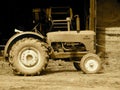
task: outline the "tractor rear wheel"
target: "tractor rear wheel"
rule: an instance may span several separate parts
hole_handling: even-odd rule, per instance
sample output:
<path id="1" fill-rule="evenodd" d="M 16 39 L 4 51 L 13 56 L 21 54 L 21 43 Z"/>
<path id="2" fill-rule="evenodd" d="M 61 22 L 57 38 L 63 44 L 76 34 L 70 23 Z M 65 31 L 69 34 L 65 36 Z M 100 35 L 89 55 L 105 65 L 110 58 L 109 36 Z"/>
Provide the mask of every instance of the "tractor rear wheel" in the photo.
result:
<path id="1" fill-rule="evenodd" d="M 81 60 L 80 63 L 81 70 L 85 73 L 92 74 L 98 73 L 100 71 L 101 67 L 101 61 L 98 55 L 90 53 L 89 53 L 85 55 L 84 55 Z"/>
<path id="2" fill-rule="evenodd" d="M 11 50 L 10 51 L 10 56 L 9 61 L 15 74 L 26 75 L 37 75 L 39 74 L 46 68 L 48 61 L 49 58 L 48 57 L 47 48 L 46 48 L 44 43 L 39 41 L 38 39 L 30 38 L 24 38 L 18 41 L 13 45 Z"/>

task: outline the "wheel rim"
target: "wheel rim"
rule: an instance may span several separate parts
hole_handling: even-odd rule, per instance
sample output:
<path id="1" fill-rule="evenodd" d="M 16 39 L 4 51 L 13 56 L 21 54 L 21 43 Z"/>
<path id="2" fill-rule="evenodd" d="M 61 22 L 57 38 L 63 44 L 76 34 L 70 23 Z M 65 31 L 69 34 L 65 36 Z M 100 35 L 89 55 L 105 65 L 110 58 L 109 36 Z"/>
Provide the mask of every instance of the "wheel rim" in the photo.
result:
<path id="1" fill-rule="evenodd" d="M 40 54 L 38 50 L 36 49 L 31 48 L 27 49 L 26 48 L 22 50 L 19 54 L 19 62 L 26 67 L 32 67 L 36 65 L 40 59 Z"/>
<path id="2" fill-rule="evenodd" d="M 93 59 L 88 59 L 85 63 L 85 67 L 87 71 L 93 72 L 97 70 L 99 65 L 97 61 Z"/>

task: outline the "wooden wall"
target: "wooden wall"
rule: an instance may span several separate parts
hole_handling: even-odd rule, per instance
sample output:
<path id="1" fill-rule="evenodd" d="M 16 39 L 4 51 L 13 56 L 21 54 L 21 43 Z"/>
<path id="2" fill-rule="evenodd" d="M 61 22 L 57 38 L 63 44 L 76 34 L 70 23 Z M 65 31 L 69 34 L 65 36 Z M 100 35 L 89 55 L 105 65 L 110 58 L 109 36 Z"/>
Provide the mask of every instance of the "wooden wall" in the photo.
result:
<path id="1" fill-rule="evenodd" d="M 97 0 L 97 23 L 96 34 L 97 48 L 97 52 L 101 52 L 99 51 L 105 52 L 104 57 L 104 59 L 106 63 L 104 66 L 105 68 L 105 70 L 109 71 L 113 71 L 120 70 L 120 2 L 117 1 L 119 0 Z"/>

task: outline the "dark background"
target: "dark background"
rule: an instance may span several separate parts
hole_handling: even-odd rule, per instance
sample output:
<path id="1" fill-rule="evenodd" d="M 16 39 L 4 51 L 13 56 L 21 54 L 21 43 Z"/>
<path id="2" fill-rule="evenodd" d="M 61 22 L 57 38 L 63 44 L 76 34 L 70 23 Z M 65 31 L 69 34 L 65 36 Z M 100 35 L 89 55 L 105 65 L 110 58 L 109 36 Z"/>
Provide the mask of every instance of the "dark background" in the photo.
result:
<path id="1" fill-rule="evenodd" d="M 33 26 L 32 19 L 33 21 L 32 10 L 34 8 L 43 8 L 51 6 L 69 6 L 73 7 L 75 13 L 78 12 L 80 12 L 81 17 L 83 17 L 82 15 L 85 15 L 82 13 L 86 13 L 84 9 L 80 7 L 84 7 L 84 6 L 89 4 L 85 2 L 87 2 L 90 0 L 28 0 L 1 0 L 0 5 L 0 45 L 5 44 L 8 39 L 14 34 L 14 29 L 17 28 L 21 30 L 28 30 L 32 29 L 34 25 Z M 98 4 L 97 9 L 98 7 L 97 13 L 99 18 L 98 19 L 98 26 L 115 26 L 119 26 L 120 24 L 115 22 L 115 21 L 114 18 L 116 18 L 118 17 L 119 11 L 120 11 L 118 7 L 120 6 L 118 5 L 114 5 L 114 1 L 115 2 L 119 3 L 120 1 L 120 0 L 105 0 L 108 5 L 105 4 L 104 0 L 97 0 Z M 111 14 L 115 14 L 114 13 L 108 13 L 113 10 L 113 12 L 115 12 L 116 10 L 117 15 L 116 13 L 117 16 L 113 15 L 115 17 L 112 19 L 108 17 L 111 17 Z M 110 8 L 109 4 L 112 1 L 113 1 L 113 3 Z M 108 22 L 108 20 L 111 20 L 111 21 L 111 22 Z M 116 20 L 119 21 L 119 18 Z M 84 20 L 80 20 L 83 21 L 84 23 Z M 100 1 L 102 3 L 99 3 Z M 105 5 L 105 9 L 104 7 Z M 84 18 L 80 18 L 82 19 Z M 114 22 L 112 21 L 114 20 Z M 112 23 L 112 25 L 110 24 Z"/>
<path id="2" fill-rule="evenodd" d="M 33 23 L 33 19 L 32 10 L 34 8 L 45 8 L 51 6 L 68 6 L 73 7 L 74 11 L 74 13 L 81 11 L 82 11 L 82 13 L 84 12 L 84 9 L 79 7 L 84 7 L 82 6 L 89 4 L 85 2 L 90 0 L 14 0 L 16 1 L 10 0 L 5 0 L 1 2 L 1 6 L 0 21 L 1 25 L 0 23 L 0 45 L 5 44 L 8 39 L 14 34 L 14 29 L 16 28 L 24 31 L 28 30 L 27 31 L 32 29 L 34 27 Z M 79 14 L 82 16 L 83 14 Z"/>

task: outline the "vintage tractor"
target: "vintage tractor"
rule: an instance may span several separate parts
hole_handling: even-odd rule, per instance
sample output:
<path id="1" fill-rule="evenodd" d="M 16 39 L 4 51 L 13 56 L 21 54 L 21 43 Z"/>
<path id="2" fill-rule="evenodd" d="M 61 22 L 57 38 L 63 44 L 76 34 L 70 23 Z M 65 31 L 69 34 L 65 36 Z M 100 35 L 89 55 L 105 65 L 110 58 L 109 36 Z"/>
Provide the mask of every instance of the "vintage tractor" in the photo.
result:
<path id="1" fill-rule="evenodd" d="M 95 36 L 96 34 L 94 30 L 90 30 L 93 29 L 89 27 L 89 24 L 93 24 L 89 21 L 94 21 L 90 19 L 93 16 L 89 16 L 89 20 L 88 18 L 86 19 L 90 22 L 85 25 L 90 28 L 85 30 L 81 30 L 80 27 L 81 26 L 80 22 L 80 18 L 78 14 L 74 15 L 72 8 L 68 7 L 52 7 L 48 8 L 42 9 L 41 10 L 42 15 L 46 17 L 41 21 L 30 31 L 25 31 L 15 30 L 16 34 L 10 38 L 6 44 L 4 52 L 4 56 L 6 60 L 8 60 L 15 74 L 20 75 L 39 75 L 47 66 L 49 60 L 58 60 L 71 61 L 77 70 L 81 70 L 85 73 L 90 74 L 98 73 L 100 71 L 101 67 L 101 61 L 100 57 L 96 54 L 96 48 L 95 43 L 96 45 Z"/>

